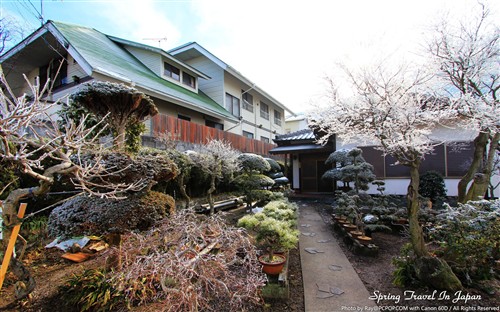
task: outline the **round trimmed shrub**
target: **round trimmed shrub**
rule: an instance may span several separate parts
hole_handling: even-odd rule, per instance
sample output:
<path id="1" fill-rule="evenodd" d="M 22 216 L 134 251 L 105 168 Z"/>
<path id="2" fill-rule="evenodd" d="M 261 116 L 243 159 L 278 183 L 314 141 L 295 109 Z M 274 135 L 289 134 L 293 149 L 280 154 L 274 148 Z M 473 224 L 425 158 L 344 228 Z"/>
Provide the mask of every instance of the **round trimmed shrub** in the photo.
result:
<path id="1" fill-rule="evenodd" d="M 434 205 L 437 200 L 444 198 L 446 195 L 447 190 L 446 189 L 443 176 L 439 172 L 435 171 L 428 171 L 420 176 L 419 194 L 424 197 L 429 198 Z"/>
<path id="2" fill-rule="evenodd" d="M 123 200 L 109 199 L 95 197 L 81 196 L 76 197 L 55 208 L 49 216 L 48 226 L 49 236 L 67 238 L 86 235 L 101 235 L 109 233 L 123 233 L 136 230 L 143 231 L 148 229 L 158 221 L 167 215 L 175 213 L 175 201 L 171 196 L 157 192 L 151 191 L 143 195 L 135 194 Z"/>
<path id="3" fill-rule="evenodd" d="M 256 154 L 250 153 L 242 153 L 237 158 L 244 172 L 255 172 L 262 173 L 267 172 L 271 170 L 271 166 L 268 161 L 261 156 Z"/>

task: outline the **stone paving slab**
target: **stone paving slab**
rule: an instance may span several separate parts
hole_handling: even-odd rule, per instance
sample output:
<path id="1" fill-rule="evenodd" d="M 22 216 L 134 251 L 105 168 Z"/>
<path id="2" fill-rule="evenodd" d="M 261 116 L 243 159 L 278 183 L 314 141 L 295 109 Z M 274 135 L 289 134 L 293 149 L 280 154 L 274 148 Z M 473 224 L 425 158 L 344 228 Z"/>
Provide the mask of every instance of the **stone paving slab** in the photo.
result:
<path id="1" fill-rule="evenodd" d="M 359 311 L 373 311 L 376 306 L 375 302 L 369 299 L 369 293 L 337 242 L 328 225 L 323 220 L 319 213 L 315 210 L 314 203 L 299 202 L 299 229 L 301 233 L 299 243 L 304 288 L 305 312 L 327 312 L 348 311 L 353 307 Z"/>

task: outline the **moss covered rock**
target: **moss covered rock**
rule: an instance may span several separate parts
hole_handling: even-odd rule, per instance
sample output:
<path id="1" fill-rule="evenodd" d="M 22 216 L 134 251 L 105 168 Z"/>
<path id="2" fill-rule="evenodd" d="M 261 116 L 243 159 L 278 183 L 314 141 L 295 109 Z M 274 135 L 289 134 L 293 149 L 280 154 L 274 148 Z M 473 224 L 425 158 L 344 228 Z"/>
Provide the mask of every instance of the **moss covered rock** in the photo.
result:
<path id="1" fill-rule="evenodd" d="M 457 291 L 463 288 L 461 282 L 453 272 L 449 265 L 443 260 L 435 257 L 418 257 L 415 262 L 415 271 L 418 279 L 424 283 L 436 289 L 453 291 Z"/>

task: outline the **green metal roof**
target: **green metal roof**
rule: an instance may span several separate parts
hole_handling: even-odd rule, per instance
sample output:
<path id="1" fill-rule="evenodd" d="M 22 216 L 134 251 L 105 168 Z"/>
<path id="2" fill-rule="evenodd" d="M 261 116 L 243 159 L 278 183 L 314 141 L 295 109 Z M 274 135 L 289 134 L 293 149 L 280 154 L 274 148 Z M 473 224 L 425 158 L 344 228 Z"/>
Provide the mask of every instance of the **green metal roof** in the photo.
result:
<path id="1" fill-rule="evenodd" d="M 112 40 L 106 35 L 94 29 L 86 27 L 53 21 L 48 22 L 52 23 L 61 34 L 89 64 L 95 71 L 115 78 L 126 82 L 129 81 L 135 83 L 137 87 L 142 87 L 191 104 L 202 109 L 213 113 L 226 119 L 235 120 L 234 116 L 221 106 L 202 92 L 197 93 L 184 88 L 168 81 L 162 78 L 157 75 L 126 50 Z"/>

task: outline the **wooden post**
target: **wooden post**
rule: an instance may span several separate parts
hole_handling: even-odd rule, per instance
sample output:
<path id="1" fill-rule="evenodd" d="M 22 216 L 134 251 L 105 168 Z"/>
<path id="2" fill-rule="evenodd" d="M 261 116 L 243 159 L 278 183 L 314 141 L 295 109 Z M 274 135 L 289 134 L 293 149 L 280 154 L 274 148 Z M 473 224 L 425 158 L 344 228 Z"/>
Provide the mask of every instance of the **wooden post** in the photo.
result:
<path id="1" fill-rule="evenodd" d="M 4 257 L 2 263 L 0 270 L 0 291 L 2 288 L 5 277 L 13 252 L 16 240 L 20 231 L 21 223 L 17 223 L 13 228 L 9 241 Z M 18 213 L 17 217 L 21 219 L 23 218 L 26 210 L 27 204 L 25 203 L 21 203 Z"/>

